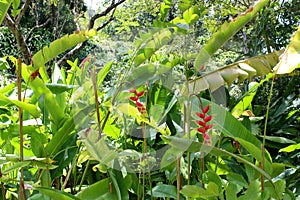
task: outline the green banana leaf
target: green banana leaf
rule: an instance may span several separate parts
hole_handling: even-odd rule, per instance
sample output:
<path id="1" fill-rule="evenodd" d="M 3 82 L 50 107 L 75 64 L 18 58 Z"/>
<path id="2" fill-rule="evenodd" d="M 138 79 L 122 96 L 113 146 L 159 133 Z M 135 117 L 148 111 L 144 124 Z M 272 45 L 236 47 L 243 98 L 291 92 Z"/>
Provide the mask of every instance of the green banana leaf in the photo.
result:
<path id="1" fill-rule="evenodd" d="M 205 74 L 200 77 L 190 81 L 189 84 L 189 91 L 194 93 L 198 93 L 207 89 L 210 89 L 212 92 L 225 85 L 225 83 L 230 86 L 236 78 L 241 82 L 247 79 L 250 79 L 255 76 L 259 76 L 266 75 L 271 72 L 273 67 L 275 67 L 279 60 L 279 56 L 283 53 L 283 50 L 279 51 L 275 51 L 271 53 L 264 55 L 257 56 L 228 65 L 220 68 L 216 70 Z"/>
<path id="2" fill-rule="evenodd" d="M 194 64 L 195 69 L 198 71 L 203 64 L 220 48 L 245 25 L 269 2 L 270 1 L 266 0 L 259 0 L 245 12 L 240 14 L 239 16 L 229 23 L 225 23 L 219 28 L 221 29 L 212 35 L 212 36 L 206 44 L 200 51 L 197 56 L 195 61 Z"/>
<path id="3" fill-rule="evenodd" d="M 50 45 L 45 47 L 36 53 L 32 58 L 34 69 L 31 71 L 35 71 L 38 68 L 43 66 L 48 62 L 60 54 L 65 52 L 78 44 L 79 44 L 89 39 L 89 37 L 92 37 L 96 35 L 96 30 L 92 29 L 88 31 L 81 31 L 77 33 L 78 32 L 68 35 L 66 35 L 50 43 Z"/>

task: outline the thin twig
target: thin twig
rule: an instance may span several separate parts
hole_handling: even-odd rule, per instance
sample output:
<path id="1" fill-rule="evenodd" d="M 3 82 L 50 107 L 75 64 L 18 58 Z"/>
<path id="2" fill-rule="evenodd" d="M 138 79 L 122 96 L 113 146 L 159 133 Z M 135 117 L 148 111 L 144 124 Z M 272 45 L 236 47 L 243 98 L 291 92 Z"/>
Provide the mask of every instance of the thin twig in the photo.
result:
<path id="1" fill-rule="evenodd" d="M 97 28 L 96 29 L 97 31 L 101 30 L 107 26 L 113 19 L 114 21 L 114 13 L 117 7 L 121 4 L 127 0 L 122 0 L 116 3 L 115 2 L 115 1 L 112 2 L 110 6 L 100 13 L 97 14 L 93 16 L 90 20 L 89 24 L 88 29 L 93 29 L 95 24 L 95 21 L 100 18 L 105 16 L 111 12 L 112 10 L 112 13 L 109 19 L 107 20 L 101 25 Z M 83 49 L 88 43 L 88 41 L 86 41 L 78 45 L 71 50 L 67 53 L 60 59 L 56 63 L 60 66 L 65 64 L 67 60 L 68 60 L 74 55 Z"/>
<path id="2" fill-rule="evenodd" d="M 115 1 L 112 1 L 111 5 L 105 9 L 105 10 L 100 13 L 95 14 L 90 20 L 89 25 L 89 27 L 87 28 L 91 29 L 93 28 L 96 20 L 107 15 L 109 13 L 121 4 L 127 0 L 120 0 L 119 2 L 115 3 Z"/>

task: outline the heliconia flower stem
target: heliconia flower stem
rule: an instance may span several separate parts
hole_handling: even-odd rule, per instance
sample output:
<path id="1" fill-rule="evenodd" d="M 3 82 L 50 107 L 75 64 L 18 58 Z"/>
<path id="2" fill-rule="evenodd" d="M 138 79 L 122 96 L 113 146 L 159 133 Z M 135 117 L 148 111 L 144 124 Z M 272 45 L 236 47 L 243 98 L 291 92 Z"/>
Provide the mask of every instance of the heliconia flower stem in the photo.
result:
<path id="1" fill-rule="evenodd" d="M 212 115 L 207 115 L 208 112 L 210 108 L 210 105 L 208 105 L 204 107 L 203 106 L 201 99 L 199 97 L 200 105 L 200 110 L 203 112 L 196 112 L 196 116 L 203 120 L 197 120 L 195 121 L 199 127 L 198 126 L 197 131 L 203 135 L 205 145 L 206 144 L 210 144 L 211 140 L 210 136 L 207 133 L 207 131 L 213 127 L 213 124 L 208 124 L 212 119 Z"/>
<path id="2" fill-rule="evenodd" d="M 139 98 L 144 95 L 144 91 L 137 92 L 136 89 L 130 89 L 129 92 L 134 94 L 134 96 L 130 96 L 129 99 L 135 103 L 136 107 L 140 113 L 144 116 L 147 116 L 147 113 L 146 108 L 145 108 L 143 103 L 139 102 Z"/>

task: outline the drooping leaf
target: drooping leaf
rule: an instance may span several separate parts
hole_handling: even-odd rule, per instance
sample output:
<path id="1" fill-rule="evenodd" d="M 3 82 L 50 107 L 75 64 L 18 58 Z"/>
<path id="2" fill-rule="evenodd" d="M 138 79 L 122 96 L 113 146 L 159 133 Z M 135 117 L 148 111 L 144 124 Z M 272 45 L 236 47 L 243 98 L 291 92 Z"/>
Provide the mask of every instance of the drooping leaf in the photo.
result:
<path id="1" fill-rule="evenodd" d="M 257 90 L 252 90 L 252 92 L 249 92 L 248 95 L 243 97 L 235 106 L 232 110 L 231 112 L 233 116 L 237 118 L 250 106 L 253 99 L 256 94 Z M 258 83 L 254 83 L 253 87 L 258 87 L 259 84 Z"/>
<path id="2" fill-rule="evenodd" d="M 85 144 L 88 151 L 91 155 L 95 159 L 100 162 L 108 166 L 111 166 L 113 161 L 117 156 L 117 152 L 109 148 L 105 141 L 105 139 L 103 136 L 100 140 L 99 137 L 98 132 L 94 130 L 90 130 L 86 129 L 88 130 L 84 130 L 79 133 L 82 138 L 83 143 Z"/>
<path id="3" fill-rule="evenodd" d="M 246 12 L 242 13 L 230 23 L 224 23 L 220 28 L 220 30 L 213 34 L 213 35 L 206 44 L 200 51 L 195 60 L 194 65 L 195 69 L 198 71 L 203 64 L 221 47 L 233 36 L 245 25 L 269 2 L 270 1 L 266 0 L 259 0 L 254 3 L 254 5 L 249 8 Z"/>
<path id="4" fill-rule="evenodd" d="M 288 46 L 280 58 L 280 62 L 274 67 L 274 71 L 278 74 L 283 74 L 290 73 L 295 70 L 295 69 L 300 67 L 300 59 L 299 61 L 300 53 L 300 26 L 299 26 L 297 31 L 294 34 Z"/>
<path id="5" fill-rule="evenodd" d="M 193 80 L 189 82 L 189 91 L 193 93 L 198 93 L 207 89 L 213 92 L 225 84 L 230 85 L 237 79 L 241 82 L 246 79 L 250 79 L 255 76 L 260 76 L 265 75 L 271 72 L 273 67 L 279 62 L 278 58 L 282 53 L 284 51 L 274 51 L 274 52 L 264 55 L 254 57 L 231 64 L 224 67 L 219 68 L 216 70 L 205 74 L 200 77 Z"/>

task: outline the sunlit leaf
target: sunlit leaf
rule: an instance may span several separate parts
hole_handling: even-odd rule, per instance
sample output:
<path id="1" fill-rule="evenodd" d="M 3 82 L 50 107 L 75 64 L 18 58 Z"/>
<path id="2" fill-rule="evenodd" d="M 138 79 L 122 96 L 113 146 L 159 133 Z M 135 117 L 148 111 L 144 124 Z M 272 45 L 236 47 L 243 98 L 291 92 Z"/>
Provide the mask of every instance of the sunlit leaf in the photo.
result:
<path id="1" fill-rule="evenodd" d="M 31 114 L 34 118 L 38 118 L 40 115 L 40 113 L 36 105 L 35 105 L 28 103 L 16 100 L 12 100 L 4 95 L 2 94 L 0 94 L 0 102 L 5 102 L 10 104 L 14 104 L 16 106 L 20 107 Z"/>
<path id="2" fill-rule="evenodd" d="M 294 34 L 291 40 L 291 41 L 285 51 L 280 58 L 280 61 L 276 67 L 274 67 L 274 72 L 275 70 L 277 74 L 283 74 L 290 73 L 295 70 L 295 69 L 300 67 L 300 59 L 299 61 L 300 53 L 300 26 L 299 26 L 297 31 Z"/>
<path id="3" fill-rule="evenodd" d="M 62 53 L 66 52 L 69 49 L 87 40 L 91 37 L 95 35 L 95 30 L 86 31 L 82 30 L 84 31 L 77 32 L 69 35 L 66 35 L 50 43 L 50 45 L 45 47 L 33 55 L 32 59 L 34 67 L 34 69 L 30 71 L 35 71 L 36 68 L 42 67 L 48 62 L 54 58 Z"/>
<path id="4" fill-rule="evenodd" d="M 287 153 L 292 152 L 296 150 L 299 150 L 300 148 L 300 143 L 296 144 L 290 145 L 286 147 L 279 150 L 279 152 L 289 152 Z"/>

